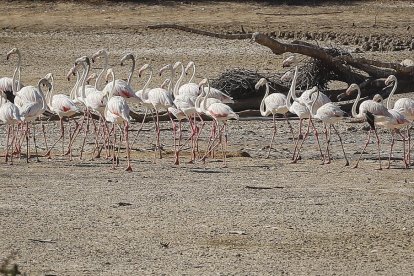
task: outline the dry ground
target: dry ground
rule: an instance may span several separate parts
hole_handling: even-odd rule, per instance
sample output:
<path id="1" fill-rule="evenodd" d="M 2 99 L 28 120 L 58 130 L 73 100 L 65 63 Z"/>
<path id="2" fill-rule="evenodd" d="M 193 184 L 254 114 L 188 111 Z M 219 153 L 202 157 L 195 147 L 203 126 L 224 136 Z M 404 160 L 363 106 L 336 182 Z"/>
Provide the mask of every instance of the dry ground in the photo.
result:
<path id="1" fill-rule="evenodd" d="M 357 170 L 345 167 L 337 139 L 333 138 L 334 162 L 321 166 L 313 135 L 303 152 L 303 159 L 297 164 L 289 164 L 292 147 L 287 127 L 281 121 L 274 151 L 269 159 L 263 159 L 271 132 L 271 122 L 266 120 L 231 121 L 229 138 L 231 155 L 237 156 L 244 150 L 252 157 L 230 157 L 227 169 L 217 159 L 208 159 L 206 164 L 186 164 L 187 157 L 182 157 L 182 166 L 173 166 L 171 154 L 154 163 L 152 153 L 153 133 L 152 124 L 148 123 L 133 150 L 133 173 L 124 173 L 124 157 L 118 170 L 110 170 L 110 162 L 103 159 L 92 161 L 55 156 L 51 161 L 41 158 L 41 163 L 20 161 L 11 166 L 3 164 L 0 174 L 0 257 L 6 257 L 15 252 L 13 262 L 30 275 L 182 275 L 333 275 L 409 275 L 414 271 L 413 212 L 414 174 L 412 169 L 403 169 L 400 159 L 393 162 L 390 170 L 376 171 L 374 144 L 370 145 L 366 158 Z M 43 3 L 14 1 L 0 3 L 0 44 L 3 55 L 13 47 L 19 47 L 23 55 L 22 76 L 24 84 L 35 84 L 39 78 L 49 72 L 56 74 L 56 90 L 68 94 L 71 84 L 63 78 L 76 57 L 104 48 L 110 50 L 111 62 L 120 78 L 126 76 L 128 68 L 118 66 L 120 56 L 129 51 L 136 53 L 139 66 L 148 61 L 156 68 L 177 60 L 194 60 L 198 66 L 197 78 L 208 76 L 214 77 L 226 69 L 237 67 L 262 71 L 278 71 L 283 57 L 272 55 L 269 50 L 246 41 L 226 41 L 170 30 L 148 30 L 145 26 L 156 23 L 178 23 L 216 31 L 237 31 L 242 24 L 246 30 L 329 30 L 351 32 L 412 35 L 412 28 L 407 31 L 414 9 L 412 1 L 366 2 L 340 6 L 330 5 L 297 7 L 231 3 L 166 5 L 108 4 Z M 348 156 L 354 161 L 366 135 L 361 124 L 343 123 L 340 127 Z M 413 56 L 412 52 L 368 53 L 370 57 L 393 61 Z M 170 125 L 164 122 L 162 134 L 166 150 L 171 150 Z M 14 63 L 3 60 L 0 64 L 1 75 L 11 75 Z M 56 139 L 58 130 L 54 122 L 46 122 L 50 141 Z M 342 14 L 298 16 L 293 14 L 338 11 Z M 290 13 L 292 16 L 259 16 L 257 13 Z M 381 136 L 388 146 L 390 135 L 382 131 Z M 143 81 L 134 78 L 134 87 L 139 87 Z M 401 158 L 401 146 L 397 145 L 396 156 Z M 376 15 L 378 28 L 371 28 Z M 4 148 L 4 126 L 0 138 Z M 250 189 L 251 185 L 270 189 Z M 353 22 L 360 27 L 356 30 L 351 27 Z M 389 151 L 384 145 L 383 156 Z"/>

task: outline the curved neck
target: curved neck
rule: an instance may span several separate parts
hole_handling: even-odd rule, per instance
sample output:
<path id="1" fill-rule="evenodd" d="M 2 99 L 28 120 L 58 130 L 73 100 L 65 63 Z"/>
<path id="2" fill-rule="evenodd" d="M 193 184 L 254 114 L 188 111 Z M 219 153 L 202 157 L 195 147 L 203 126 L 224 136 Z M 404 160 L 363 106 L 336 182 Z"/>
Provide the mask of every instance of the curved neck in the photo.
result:
<path id="1" fill-rule="evenodd" d="M 149 84 L 151 81 L 153 73 L 152 67 L 150 65 L 148 68 L 150 72 L 149 75 L 149 76 L 142 90 L 142 95 L 143 99 L 141 100 L 147 100 L 148 98 L 148 93 L 147 88 Z"/>
<path id="2" fill-rule="evenodd" d="M 192 73 L 191 77 L 188 82 L 189 83 L 191 83 L 195 76 L 196 66 L 195 68 L 195 63 L 192 63 L 193 72 Z"/>
<path id="3" fill-rule="evenodd" d="M 358 93 L 356 98 L 354 102 L 351 110 L 352 114 L 353 117 L 357 117 L 356 107 L 360 99 L 361 95 L 361 91 L 359 87 L 357 87 L 357 91 Z"/>
<path id="4" fill-rule="evenodd" d="M 134 73 L 136 62 L 135 63 L 135 59 L 132 55 L 131 57 L 132 63 L 131 69 L 127 80 L 128 85 L 130 85 L 133 73 Z M 115 82 L 115 79 L 114 80 Z"/>
<path id="5" fill-rule="evenodd" d="M 112 87 L 109 95 L 108 98 L 109 99 L 114 95 L 115 89 L 115 78 L 113 70 L 111 70 L 110 75 L 111 73 L 112 81 Z"/>
<path id="6" fill-rule="evenodd" d="M 95 82 L 95 89 L 98 90 L 98 85 L 102 78 L 104 73 L 107 71 L 108 65 L 108 55 L 106 51 L 104 53 L 103 51 L 104 61 L 104 66 L 103 68 L 99 74 Z"/>
<path id="7" fill-rule="evenodd" d="M 20 90 L 21 86 L 20 82 L 21 74 L 21 55 L 19 51 L 17 51 L 18 58 L 16 67 L 14 71 L 12 82 L 12 88 L 13 94 L 15 94 Z M 16 75 L 18 75 L 17 80 L 17 84 L 16 81 Z"/>
<path id="8" fill-rule="evenodd" d="M 320 93 L 319 88 L 316 93 L 316 96 L 312 103 L 310 111 L 312 116 L 315 116 L 317 112 L 316 106 L 315 104 L 318 98 Z M 310 99 L 312 95 L 311 93 L 310 97 Z"/>
<path id="9" fill-rule="evenodd" d="M 46 82 L 47 84 L 47 80 L 45 79 L 41 79 L 40 81 L 39 79 L 38 86 L 38 90 L 42 97 L 42 109 L 45 109 L 46 105 L 46 102 L 45 95 L 42 90 L 42 85 L 40 85 Z M 50 93 L 51 89 L 49 89 L 48 93 Z"/>
<path id="10" fill-rule="evenodd" d="M 47 104 L 49 107 L 49 108 L 51 107 L 51 103 L 53 95 L 54 87 L 54 80 L 53 76 L 49 77 L 51 78 L 51 88 L 46 95 Z"/>
<path id="11" fill-rule="evenodd" d="M 295 67 L 295 71 L 293 81 L 292 79 L 291 90 L 292 90 L 291 95 L 292 99 L 295 100 L 297 99 L 296 92 L 296 82 L 298 73 L 298 69 L 296 65 Z"/>
<path id="12" fill-rule="evenodd" d="M 207 110 L 207 100 L 210 94 L 210 85 L 208 80 L 207 83 L 207 88 L 208 86 L 207 92 L 204 98 L 203 105 L 203 109 L 206 110 Z M 204 89 L 204 87 L 201 88 L 203 89 L 202 92 Z"/>
<path id="13" fill-rule="evenodd" d="M 79 87 L 81 77 L 80 79 L 79 74 L 79 73 L 80 72 L 76 71 L 76 82 L 73 88 L 72 89 L 70 94 L 70 98 L 73 100 L 75 100 L 77 96 L 77 92 Z"/>
<path id="14" fill-rule="evenodd" d="M 84 67 L 84 71 L 81 80 L 82 89 L 81 92 L 81 97 L 84 101 L 86 97 L 85 87 L 86 81 L 87 76 L 89 75 L 90 67 L 90 66 L 85 63 L 87 62 L 82 63 L 82 65 Z"/>
<path id="15" fill-rule="evenodd" d="M 296 91 L 295 91 L 297 75 L 298 69 L 296 65 L 295 70 L 294 77 L 293 77 L 290 89 L 289 90 L 287 97 L 286 105 L 288 109 L 291 107 L 291 103 L 290 100 L 293 99 L 291 98 L 296 99 Z"/>
<path id="16" fill-rule="evenodd" d="M 397 87 L 397 80 L 395 77 L 394 82 L 394 84 L 391 92 L 387 100 L 387 106 L 386 104 L 387 109 L 391 109 L 392 108 L 391 103 L 391 99 L 395 92 Z"/>
<path id="17" fill-rule="evenodd" d="M 196 110 L 200 110 L 201 106 L 201 102 L 204 96 L 204 86 L 203 86 L 199 88 L 203 90 L 200 91 L 202 91 L 197 97 L 195 101 L 194 107 L 195 105 Z"/>
<path id="18" fill-rule="evenodd" d="M 264 96 L 261 102 L 260 108 L 260 112 L 262 116 L 268 116 L 268 112 L 265 111 L 265 100 L 266 98 L 269 94 L 270 89 L 269 88 L 269 84 L 267 83 L 265 84 L 266 88 L 266 91 Z"/>
<path id="19" fill-rule="evenodd" d="M 175 82 L 173 93 L 174 97 L 177 97 L 179 93 L 179 87 L 183 78 L 184 78 L 185 73 L 184 71 L 184 67 L 182 63 L 180 61 L 181 72 L 180 76 L 176 83 Z"/>

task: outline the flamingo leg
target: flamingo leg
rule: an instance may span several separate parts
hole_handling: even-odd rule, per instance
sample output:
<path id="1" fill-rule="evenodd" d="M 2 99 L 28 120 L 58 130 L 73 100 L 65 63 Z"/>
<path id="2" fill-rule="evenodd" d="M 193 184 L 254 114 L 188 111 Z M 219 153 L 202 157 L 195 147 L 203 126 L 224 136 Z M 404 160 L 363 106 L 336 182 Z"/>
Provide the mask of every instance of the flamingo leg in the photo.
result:
<path id="1" fill-rule="evenodd" d="M 411 126 L 408 126 L 407 128 L 407 132 L 408 146 L 408 150 L 407 155 L 408 165 L 411 166 L 411 133 L 410 135 Z"/>
<path id="2" fill-rule="evenodd" d="M 177 147 L 177 136 L 176 138 L 177 127 L 173 119 L 171 118 L 170 118 L 172 126 L 173 132 L 173 140 L 174 154 L 175 158 L 174 161 L 174 165 L 179 165 L 179 153 Z"/>
<path id="3" fill-rule="evenodd" d="M 271 141 L 270 143 L 268 152 L 266 156 L 266 159 L 269 158 L 273 143 L 277 130 L 277 128 L 275 118 L 275 114 L 273 114 L 273 131 Z"/>
<path id="4" fill-rule="evenodd" d="M 409 164 L 408 159 L 406 153 L 406 137 L 398 130 L 395 131 L 401 136 L 401 137 L 403 141 L 403 157 L 404 167 L 407 168 L 409 167 Z"/>
<path id="5" fill-rule="evenodd" d="M 45 145 L 46 151 L 48 150 L 48 146 L 46 136 L 45 126 L 42 121 L 40 123 L 43 135 Z"/>
<path id="6" fill-rule="evenodd" d="M 372 129 L 370 129 L 368 133 L 367 141 L 366 142 L 364 147 L 361 152 L 359 157 L 354 167 L 352 168 L 357 168 L 360 160 L 368 145 L 371 137 L 371 133 Z"/>
<path id="7" fill-rule="evenodd" d="M 12 127 L 11 125 L 8 125 L 7 128 L 6 146 L 5 159 L 6 164 L 8 162 L 9 150 L 9 140 Z"/>
<path id="8" fill-rule="evenodd" d="M 86 128 L 84 128 L 84 136 L 83 141 L 80 152 L 80 159 L 82 159 L 83 155 L 84 148 L 86 141 L 89 130 L 90 125 L 89 120 L 91 115 L 89 110 L 88 107 L 85 111 L 86 121 Z"/>
<path id="9" fill-rule="evenodd" d="M 116 142 L 116 130 L 115 123 L 113 123 L 113 129 L 112 127 L 114 138 L 113 137 L 113 142 L 112 149 L 113 147 L 112 154 L 112 169 L 115 169 L 115 162 L 117 162 L 116 159 L 116 152 L 115 148 Z"/>
<path id="10" fill-rule="evenodd" d="M 303 119 L 300 119 L 299 126 L 299 131 L 298 136 L 296 140 L 293 154 L 292 159 L 294 162 L 295 164 L 296 157 L 295 159 L 296 155 L 297 149 L 301 135 L 303 140 L 302 131 Z"/>
<path id="11" fill-rule="evenodd" d="M 210 146 L 204 155 L 201 159 L 201 161 L 205 162 L 205 160 L 210 153 L 216 149 L 221 143 L 221 141 L 222 141 L 220 136 L 222 132 L 224 125 L 223 126 L 223 127 L 219 129 L 218 133 L 213 137 L 211 146 Z M 214 143 L 217 139 L 218 141 L 214 146 Z"/>
<path id="12" fill-rule="evenodd" d="M 51 160 L 51 151 L 54 147 L 63 137 L 64 133 L 63 118 L 60 118 L 60 128 L 61 134 L 57 141 L 55 141 L 55 142 L 48 150 L 44 156 L 47 156 L 49 160 L 50 158 Z"/>
<path id="13" fill-rule="evenodd" d="M 224 126 L 223 128 L 224 130 L 223 129 L 224 137 L 224 146 L 223 155 L 224 163 L 224 167 L 227 167 L 227 159 L 226 161 L 227 155 L 227 144 L 228 140 L 227 131 L 227 126 L 226 121 L 223 122 Z"/>
<path id="14" fill-rule="evenodd" d="M 325 161 L 325 157 L 322 151 L 319 140 L 319 135 L 317 129 L 314 124 L 311 118 L 309 119 L 312 126 L 313 127 L 315 136 L 318 146 L 321 156 L 323 162 Z"/>
<path id="15" fill-rule="evenodd" d="M 200 115 L 201 114 L 196 113 L 200 120 L 201 124 L 200 128 L 197 127 L 197 124 L 196 126 L 197 134 L 196 132 L 195 142 L 197 154 L 199 154 L 199 148 L 198 141 L 202 131 L 205 124 L 205 122 Z"/>
<path id="16" fill-rule="evenodd" d="M 294 131 L 289 119 L 287 115 L 285 114 L 284 113 L 285 120 L 286 118 L 286 123 L 287 123 L 291 133 L 292 137 L 292 141 L 296 140 L 295 139 Z"/>
<path id="17" fill-rule="evenodd" d="M 330 140 L 330 129 L 328 130 L 325 123 L 324 124 L 324 131 L 326 142 L 326 155 L 328 156 L 328 160 L 327 160 L 326 164 L 330 164 L 331 159 L 330 156 L 329 148 Z M 325 163 L 324 161 L 323 165 Z"/>
<path id="18" fill-rule="evenodd" d="M 378 170 L 382 170 L 381 161 L 381 155 L 380 150 L 381 152 L 380 145 L 380 140 L 377 132 L 375 128 L 374 131 L 374 132 L 376 136 L 377 142 L 378 154 L 379 166 Z"/>
<path id="19" fill-rule="evenodd" d="M 35 151 L 36 158 L 36 162 L 40 162 L 38 154 L 36 139 L 35 127 L 35 123 L 33 121 L 32 125 L 33 131 L 33 140 Z"/>
<path id="20" fill-rule="evenodd" d="M 310 124 L 311 126 L 310 122 L 311 122 L 309 118 L 308 120 L 308 124 L 307 129 L 304 136 L 303 137 L 298 149 L 297 148 L 297 153 L 296 157 L 292 163 L 296 163 L 299 159 L 300 153 L 300 151 L 302 147 L 304 142 L 308 136 L 310 131 Z M 299 138 L 298 136 L 298 140 L 299 142 Z M 300 134 L 301 136 L 301 133 Z"/>
<path id="21" fill-rule="evenodd" d="M 119 166 L 120 162 L 120 157 L 121 145 L 123 138 L 122 129 L 118 129 L 120 130 L 119 139 L 117 151 L 117 156 L 116 163 L 117 167 Z M 120 126 L 118 125 L 117 125 L 118 127 Z"/>
<path id="22" fill-rule="evenodd" d="M 332 127 L 337 135 L 339 139 L 341 145 L 345 160 L 346 160 L 346 162 L 345 166 L 349 166 L 349 162 L 345 152 L 343 144 L 342 139 L 339 133 L 333 124 Z"/>
<path id="23" fill-rule="evenodd" d="M 130 158 L 130 152 L 129 141 L 128 136 L 129 124 L 128 122 L 124 122 L 125 125 L 124 128 L 125 135 L 124 133 L 125 139 L 126 148 L 127 154 L 127 166 L 126 171 L 131 172 L 132 172 L 132 170 Z"/>
<path id="24" fill-rule="evenodd" d="M 26 130 L 25 134 L 26 140 L 26 163 L 29 163 L 30 154 L 30 150 L 29 135 L 30 135 L 29 132 L 29 126 L 27 121 L 26 124 Z"/>
<path id="25" fill-rule="evenodd" d="M 140 126 L 137 130 L 137 132 L 131 144 L 131 148 L 133 148 L 133 146 L 135 143 L 135 142 L 143 128 L 146 118 L 148 111 L 148 109 L 145 109 L 145 111 L 143 119 L 141 122 Z"/>

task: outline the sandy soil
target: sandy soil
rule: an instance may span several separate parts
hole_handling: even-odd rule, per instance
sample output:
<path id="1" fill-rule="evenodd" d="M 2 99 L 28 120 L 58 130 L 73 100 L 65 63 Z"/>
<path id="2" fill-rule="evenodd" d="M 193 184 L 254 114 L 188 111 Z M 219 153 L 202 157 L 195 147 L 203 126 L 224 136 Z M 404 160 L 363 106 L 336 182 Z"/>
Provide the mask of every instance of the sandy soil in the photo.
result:
<path id="1" fill-rule="evenodd" d="M 328 165 L 321 165 L 313 134 L 306 144 L 299 164 L 289 164 L 293 148 L 287 125 L 280 121 L 274 149 L 269 159 L 264 159 L 272 130 L 271 120 L 252 120 L 230 121 L 228 168 L 222 168 L 221 155 L 208 159 L 206 163 L 186 164 L 188 151 L 184 152 L 181 166 L 172 166 L 171 124 L 163 123 L 162 142 L 166 151 L 164 159 L 153 161 L 153 123 L 146 124 L 132 150 L 134 173 L 124 173 L 125 159 L 123 155 L 119 169 L 110 170 L 110 161 L 105 159 L 89 160 L 92 137 L 89 141 L 85 160 L 79 160 L 78 143 L 73 161 L 59 155 L 57 149 L 51 161 L 41 157 L 41 163 L 18 161 L 12 166 L 3 164 L 0 173 L 0 257 L 4 258 L 14 253 L 13 263 L 29 275 L 183 275 L 405 275 L 414 272 L 414 221 L 412 217 L 414 193 L 414 174 L 412 169 L 404 169 L 401 160 L 394 160 L 389 170 L 378 171 L 374 144 L 369 145 L 368 151 L 358 169 L 345 168 L 337 138 L 332 139 L 334 161 Z M 23 56 L 22 79 L 25 84 L 34 84 L 49 71 L 56 75 L 56 90 L 67 94 L 72 84 L 64 78 L 75 58 L 106 47 L 110 52 L 110 61 L 119 77 L 126 77 L 128 68 L 118 66 L 121 55 L 130 51 L 136 54 L 139 66 L 148 61 L 156 68 L 177 60 L 194 60 L 197 65 L 197 78 L 214 77 L 225 70 L 238 67 L 266 72 L 280 71 L 281 56 L 276 56 L 262 46 L 245 41 L 227 41 L 170 30 L 149 30 L 145 26 L 157 23 L 177 23 L 223 32 L 240 30 L 240 25 L 249 30 L 272 31 L 282 29 L 315 31 L 325 29 L 341 32 L 376 33 L 412 35 L 412 29 L 408 30 L 414 7 L 411 1 L 369 2 L 339 6 L 272 6 L 239 3 L 166 5 L 45 3 L 21 2 L 0 2 L 0 46 L 4 55 L 12 47 L 20 47 Z M 339 126 L 348 156 L 353 164 L 366 136 L 361 124 L 351 124 L 346 121 Z M 369 53 L 365 56 L 394 61 L 413 56 L 412 52 Z M 46 122 L 49 143 L 57 139 L 58 129 L 55 122 Z M 0 67 L 1 76 L 12 75 L 14 62 L 1 60 Z M 379 131 L 384 143 L 382 154 L 386 156 L 390 139 L 388 132 Z M 330 12 L 339 10 L 344 13 L 301 16 L 293 14 Z M 401 142 L 397 143 L 395 156 L 400 158 L 402 154 Z M 288 13 L 292 16 L 261 15 L 257 13 Z M 1 127 L 0 144 L 4 148 L 5 129 Z M 136 77 L 133 84 L 137 90 L 144 82 Z M 40 152 L 44 149 L 44 142 L 39 138 Z M 378 27 L 371 28 L 376 14 Z M 242 152 L 248 153 L 252 157 L 241 157 Z M 204 146 L 208 127 L 203 135 Z M 359 28 L 352 29 L 353 21 Z"/>

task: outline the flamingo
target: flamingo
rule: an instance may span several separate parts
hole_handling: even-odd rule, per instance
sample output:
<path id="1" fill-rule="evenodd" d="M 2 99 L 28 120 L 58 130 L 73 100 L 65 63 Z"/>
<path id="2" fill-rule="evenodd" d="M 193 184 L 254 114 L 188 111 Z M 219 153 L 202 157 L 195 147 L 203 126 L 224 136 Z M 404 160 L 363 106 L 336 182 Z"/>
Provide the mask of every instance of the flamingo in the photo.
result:
<path id="1" fill-rule="evenodd" d="M 46 94 L 46 102 L 49 109 L 53 112 L 57 114 L 60 120 L 60 126 L 61 134 L 59 138 L 49 149 L 46 155 L 50 158 L 51 151 L 56 144 L 62 139 L 62 154 L 64 154 L 64 127 L 63 118 L 70 117 L 79 112 L 79 108 L 76 105 L 70 98 L 70 97 L 64 94 L 53 94 L 54 82 L 53 74 L 50 73 L 46 75 L 45 79 L 50 80 L 51 87 L 50 91 Z M 68 151 L 71 152 L 71 144 L 68 145 Z M 69 136 L 71 138 L 71 132 Z"/>
<path id="2" fill-rule="evenodd" d="M 187 74 L 191 67 L 192 69 L 192 74 L 188 82 L 179 87 L 178 94 L 180 95 L 187 94 L 193 96 L 198 96 L 200 91 L 199 87 L 197 83 L 191 82 L 193 79 L 194 78 L 196 69 L 195 64 L 193 61 L 189 61 L 184 70 L 185 74 Z"/>
<path id="3" fill-rule="evenodd" d="M 6 99 L 3 99 L 3 97 L 0 97 L 0 121 L 1 121 L 7 125 L 7 133 L 6 142 L 5 147 L 6 145 L 5 161 L 7 164 L 9 155 L 11 164 L 13 163 L 13 145 L 16 138 L 14 132 L 14 125 L 17 124 L 21 123 L 24 118 L 21 117 L 20 114 L 18 107 L 14 104 Z M 12 136 L 10 146 L 11 144 L 12 152 L 10 156 L 9 154 L 9 144 L 10 136 Z"/>
<path id="4" fill-rule="evenodd" d="M 266 91 L 260 106 L 260 112 L 262 116 L 266 117 L 272 114 L 273 116 L 273 132 L 268 152 L 266 158 L 269 158 L 273 142 L 275 137 L 276 131 L 276 126 L 275 115 L 280 114 L 284 115 L 284 116 L 293 136 L 293 130 L 288 119 L 286 115 L 289 110 L 286 105 L 287 98 L 285 94 L 279 93 L 273 93 L 269 95 L 270 90 L 269 88 L 269 84 L 266 78 L 262 78 L 255 84 L 255 89 L 258 90 L 261 86 L 265 85 Z"/>
<path id="5" fill-rule="evenodd" d="M 223 134 L 224 135 L 223 158 L 224 166 L 227 166 L 226 162 L 227 140 L 227 132 L 226 128 L 227 124 L 227 120 L 232 119 L 239 120 L 239 115 L 234 112 L 229 106 L 223 103 L 213 103 L 208 106 L 207 101 L 210 95 L 210 86 L 207 77 L 200 82 L 199 86 L 204 89 L 204 85 L 207 84 L 207 92 L 205 98 L 203 102 L 203 108 L 206 112 L 206 115 L 210 116 L 215 121 L 218 126 L 220 121 L 224 124 L 221 130 L 219 130 L 219 141 L 215 146 L 214 144 L 210 150 L 211 151 L 221 143 Z M 208 152 L 207 152 L 202 159 L 204 162 L 206 158 L 208 153 Z"/>
<path id="6" fill-rule="evenodd" d="M 18 57 L 17 64 L 13 74 L 12 78 L 8 77 L 4 77 L 0 78 L 0 92 L 3 92 L 8 100 L 13 103 L 14 103 L 15 93 L 20 90 L 23 86 L 20 80 L 21 76 L 21 54 L 18 48 L 14 48 L 8 52 L 6 58 L 8 60 L 9 60 L 11 55 L 16 54 Z M 18 76 L 17 81 L 15 78 L 17 73 Z"/>
<path id="7" fill-rule="evenodd" d="M 294 75 L 289 92 L 287 98 L 286 105 L 290 112 L 297 115 L 300 119 L 299 126 L 299 132 L 298 137 L 296 140 L 295 146 L 292 159 L 292 163 L 296 163 L 300 156 L 300 150 L 302 147 L 304 142 L 308 136 L 310 130 L 310 126 L 312 126 L 321 156 L 324 161 L 324 156 L 321 149 L 319 141 L 319 136 L 318 132 L 311 119 L 311 114 L 309 109 L 306 105 L 312 98 L 309 97 L 312 92 L 318 89 L 315 87 L 309 90 L 303 92 L 300 98 L 297 98 L 295 89 L 298 72 L 298 69 L 296 65 Z M 318 108 L 327 102 L 327 99 L 323 96 L 324 94 L 320 93 L 315 102 L 316 108 Z M 302 134 L 302 127 L 304 119 L 308 119 L 308 123 L 307 130 L 304 136 Z M 299 140 L 302 136 L 302 141 L 299 146 Z M 292 98 L 294 101 L 293 103 L 289 103 Z"/>
<path id="8" fill-rule="evenodd" d="M 102 93 L 106 94 L 110 92 L 113 86 L 112 82 L 116 83 L 115 84 L 115 87 L 113 93 L 114 96 L 121 96 L 125 98 L 131 99 L 139 103 L 142 103 L 141 99 L 136 95 L 130 84 L 135 68 L 135 59 L 134 54 L 130 53 L 128 54 L 127 54 L 121 58 L 121 65 L 122 65 L 126 62 L 124 61 L 131 60 L 132 62 L 132 66 L 127 81 L 120 79 L 114 80 L 110 82 L 103 88 Z"/>
<path id="9" fill-rule="evenodd" d="M 395 92 L 397 79 L 394 75 L 391 75 L 386 79 L 385 84 L 388 85 L 393 82 L 394 83 L 393 88 L 387 100 L 387 104 L 386 106 L 389 114 L 383 115 L 377 115 L 373 114 L 374 119 L 374 123 L 379 126 L 384 128 L 389 129 L 392 137 L 390 148 L 390 152 L 388 166 L 385 168 L 390 168 L 393 147 L 395 142 L 395 133 L 398 133 L 403 139 L 404 159 L 403 157 L 404 164 L 407 169 L 410 163 L 405 153 L 405 137 L 401 134 L 399 130 L 404 127 L 409 125 L 410 121 L 405 117 L 405 115 L 395 108 L 391 108 L 392 105 L 391 102 L 392 97 Z M 397 107 L 409 113 L 410 110 L 404 109 L 406 102 L 409 107 L 410 101 L 407 101 L 408 98 L 403 99 L 399 101 Z"/>
<path id="10" fill-rule="evenodd" d="M 160 139 L 160 135 L 159 112 L 165 110 L 170 118 L 171 119 L 170 113 L 168 112 L 168 108 L 174 105 L 171 91 L 170 90 L 171 82 L 171 78 L 167 89 L 161 87 L 149 89 L 149 90 L 145 89 L 142 93 L 144 101 L 151 103 L 156 115 L 156 121 L 155 125 L 156 133 L 156 149 L 158 149 L 159 154 L 159 158 L 162 158 L 161 152 Z M 160 75 L 163 70 L 166 70 L 164 67 L 160 71 Z"/>
<path id="11" fill-rule="evenodd" d="M 120 160 L 115 157 L 116 130 L 115 124 L 116 125 L 123 123 L 124 125 L 124 134 L 126 146 L 127 156 L 127 166 L 126 171 L 131 172 L 132 170 L 130 159 L 130 153 L 128 135 L 128 131 L 129 125 L 131 118 L 129 114 L 130 113 L 130 109 L 124 97 L 118 96 L 114 96 L 116 84 L 113 70 L 110 67 L 107 71 L 106 79 L 110 74 L 112 77 L 112 89 L 108 91 L 108 100 L 107 105 L 105 109 L 105 119 L 109 122 L 113 124 L 114 141 L 113 148 L 113 169 L 115 160 Z"/>
<path id="12" fill-rule="evenodd" d="M 327 145 L 326 146 L 326 154 L 328 158 L 327 163 L 329 164 L 331 160 L 329 149 L 331 133 L 331 128 L 333 128 L 339 139 L 346 162 L 345 166 L 349 166 L 349 162 L 346 155 L 342 141 L 342 139 L 339 133 L 333 124 L 340 122 L 346 113 L 342 110 L 336 105 L 331 102 L 326 103 L 320 107 L 316 109 L 316 103 L 320 93 L 322 93 L 318 90 L 314 91 L 310 94 L 310 98 L 315 93 L 317 93 L 317 97 L 315 97 L 310 101 L 311 105 L 307 107 L 310 109 L 312 117 L 322 121 L 324 125 L 325 135 Z M 330 127 L 327 129 L 327 125 Z"/>
<path id="13" fill-rule="evenodd" d="M 385 84 L 388 85 L 394 82 L 393 87 L 393 88 L 388 98 L 387 103 L 387 108 L 389 109 L 392 107 L 392 109 L 397 111 L 401 113 L 407 120 L 411 121 L 411 124 L 414 120 L 414 100 L 410 98 L 401 98 L 399 99 L 395 102 L 393 108 L 390 103 L 391 102 L 391 98 L 394 94 L 396 90 L 397 86 L 397 79 L 395 75 L 391 75 L 386 79 Z M 408 158 L 408 164 L 411 164 L 410 156 L 411 156 L 410 152 L 411 148 L 411 140 L 410 127 L 407 127 L 408 145 L 408 154 L 407 152 Z"/>
<path id="14" fill-rule="evenodd" d="M 32 122 L 33 130 L 33 138 L 36 154 L 36 159 L 39 163 L 35 134 L 35 125 L 34 120 L 42 114 L 46 109 L 46 105 L 45 96 L 43 92 L 41 87 L 42 85 L 47 86 L 50 91 L 51 85 L 47 79 L 43 78 L 39 80 L 37 87 L 33 86 L 26 86 L 16 93 L 15 102 L 16 106 L 19 108 L 20 114 L 24 118 L 24 122 L 26 122 L 26 129 L 25 134 L 27 147 L 27 151 L 26 162 L 29 162 L 29 122 Z"/>
<path id="15" fill-rule="evenodd" d="M 377 169 L 381 170 L 382 168 L 381 164 L 380 145 L 380 140 L 374 124 L 371 121 L 371 114 L 376 115 L 390 116 L 389 112 L 385 106 L 375 101 L 371 100 L 366 100 L 360 104 L 358 114 L 356 111 L 356 107 L 360 99 L 361 95 L 361 90 L 357 84 L 351 84 L 346 91 L 345 94 L 348 95 L 352 94 L 353 91 L 357 91 L 358 93 L 351 110 L 353 117 L 360 120 L 369 120 L 371 128 L 369 129 L 367 140 L 363 149 L 354 167 L 357 168 L 360 160 L 370 140 L 370 136 L 373 129 L 376 136 L 378 152 L 379 168 Z M 369 112 L 368 117 L 367 116 L 367 112 Z"/>
<path id="16" fill-rule="evenodd" d="M 95 53 L 92 55 L 91 59 L 92 63 L 95 63 L 97 60 L 98 59 L 102 57 L 104 58 L 104 65 L 97 78 L 96 77 L 95 85 L 95 89 L 98 90 L 99 90 L 99 83 L 103 76 L 107 71 L 108 67 L 108 52 L 104 49 L 100 49 L 102 50 L 99 50 Z"/>

